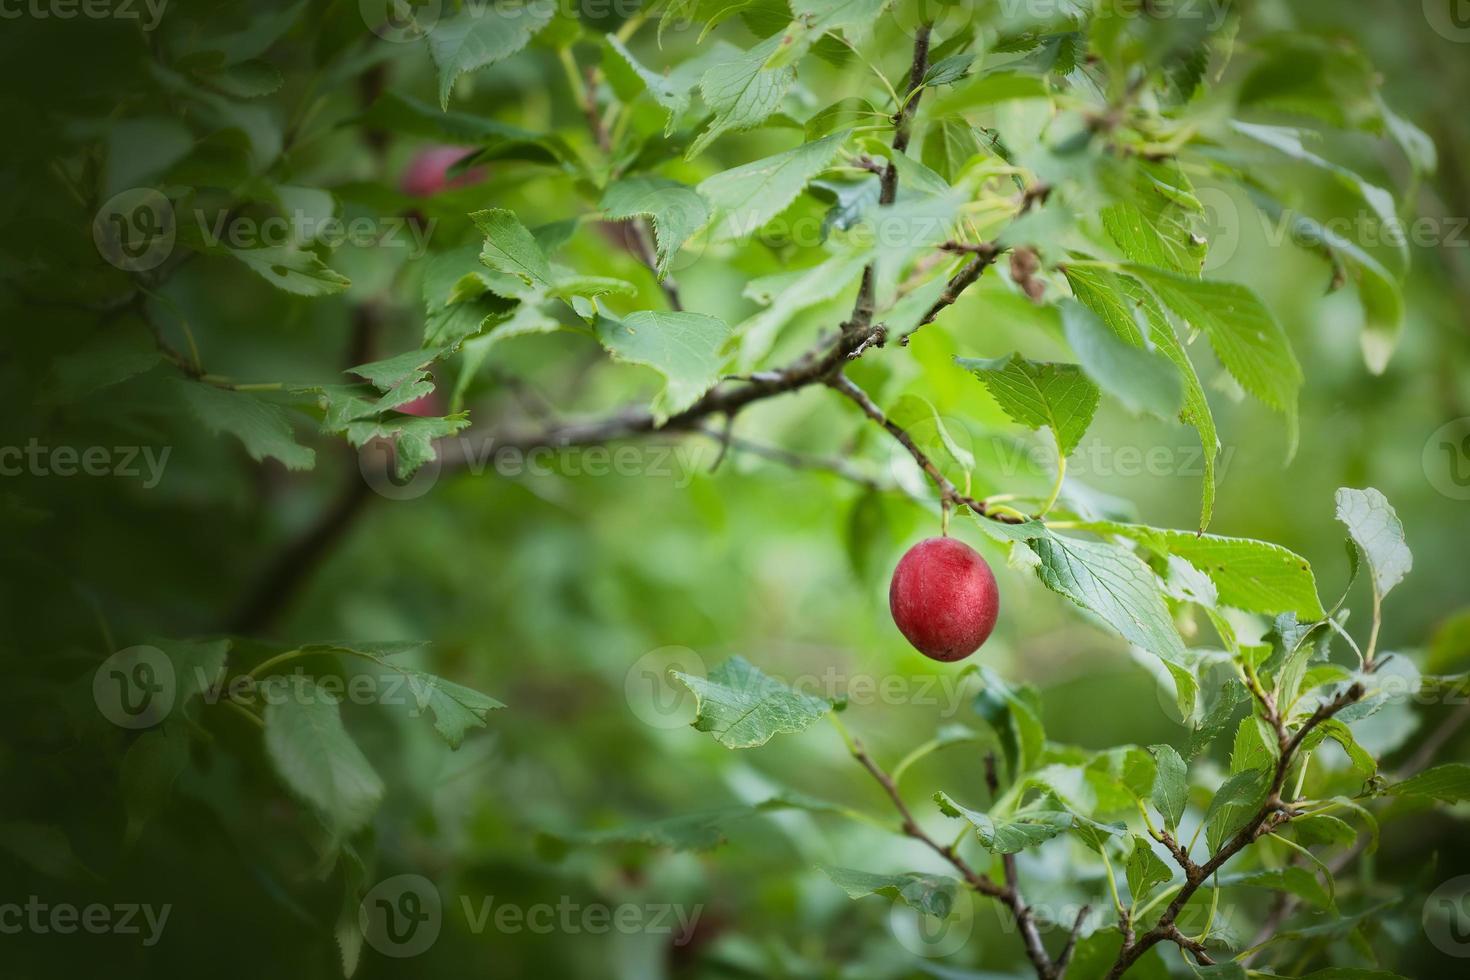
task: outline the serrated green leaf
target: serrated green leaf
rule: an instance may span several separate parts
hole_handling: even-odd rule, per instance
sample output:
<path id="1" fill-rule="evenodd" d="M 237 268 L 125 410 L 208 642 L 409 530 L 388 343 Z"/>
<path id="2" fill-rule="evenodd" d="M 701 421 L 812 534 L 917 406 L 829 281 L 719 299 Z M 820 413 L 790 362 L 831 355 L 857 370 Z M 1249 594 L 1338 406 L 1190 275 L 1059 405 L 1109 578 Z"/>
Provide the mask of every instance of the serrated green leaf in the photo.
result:
<path id="1" fill-rule="evenodd" d="M 1340 488 L 1336 495 L 1336 516 L 1347 528 L 1352 539 L 1369 565 L 1375 593 L 1381 600 L 1412 570 L 1412 555 L 1405 542 L 1404 530 L 1394 509 L 1381 492 L 1371 487 L 1364 489 Z"/>
<path id="2" fill-rule="evenodd" d="M 801 732 L 831 709 L 830 701 L 801 693 L 766 675 L 743 658 L 736 655 L 713 669 L 706 678 L 671 670 L 671 676 L 695 694 L 697 706 L 693 728 L 710 733 L 726 748 L 745 748 L 763 745 L 775 734 Z"/>
<path id="3" fill-rule="evenodd" d="M 763 122 L 776 111 L 797 76 L 792 65 L 768 67 L 767 63 L 782 47 L 784 35 L 777 33 L 732 60 L 711 66 L 701 79 L 700 89 L 705 102 L 714 113 L 714 118 L 686 152 L 686 159 L 692 159 L 704 151 L 713 141 L 726 132 L 750 129 Z"/>
<path id="4" fill-rule="evenodd" d="M 1158 579 L 1143 562 L 1130 552 L 1116 545 L 1056 536 L 1047 536 L 1028 542 L 1041 560 L 1038 575 L 1047 586 L 1092 613 L 1131 643 L 1152 653 L 1168 663 L 1181 664 L 1186 660 L 1183 643 L 1170 617 Z"/>
<path id="5" fill-rule="evenodd" d="M 1132 902 L 1136 905 L 1146 900 L 1155 886 L 1169 882 L 1173 876 L 1172 868 L 1158 856 L 1153 849 L 1151 841 L 1138 835 L 1133 835 L 1133 849 L 1124 868 Z"/>
<path id="6" fill-rule="evenodd" d="M 315 462 L 315 451 L 296 442 L 289 419 L 284 410 L 252 393 L 225 390 L 206 383 L 171 379 L 173 389 L 212 433 L 228 433 L 239 439 L 252 459 L 260 461 L 268 457 L 277 459 L 288 468 L 300 470 L 311 469 Z"/>
<path id="7" fill-rule="evenodd" d="M 917 911 L 941 918 L 948 918 L 960 889 L 960 882 L 947 876 L 911 872 L 894 875 L 877 874 L 827 865 L 818 865 L 821 871 L 853 899 L 876 894 L 899 900 Z"/>
<path id="8" fill-rule="evenodd" d="M 1157 765 L 1157 774 L 1151 793 L 1151 799 L 1163 817 L 1166 827 L 1171 830 L 1177 828 L 1185 810 L 1188 799 L 1187 768 L 1184 760 L 1172 746 L 1165 744 L 1149 746 Z"/>
<path id="9" fill-rule="evenodd" d="M 463 8 L 440 19 L 427 34 L 428 48 L 438 71 L 440 108 L 447 109 L 454 84 L 460 76 L 500 62 L 524 48 L 535 34 L 549 24 L 557 9 L 552 4 L 466 4 Z"/>
<path id="10" fill-rule="evenodd" d="M 1285 332 L 1254 291 L 1237 283 L 1193 279 L 1139 265 L 1128 265 L 1127 272 L 1148 285 L 1175 314 L 1206 336 L 1220 361 L 1245 390 L 1285 416 L 1287 422 L 1289 455 L 1294 453 L 1297 440 L 1298 411 L 1297 396 L 1304 378 Z"/>
<path id="11" fill-rule="evenodd" d="M 691 187 L 666 178 L 640 175 L 625 178 L 608 185 L 599 206 L 610 220 L 627 220 L 645 216 L 652 222 L 656 244 L 657 272 L 660 279 L 667 275 L 669 263 L 682 245 L 696 232 L 708 223 L 710 215 L 705 199 Z"/>
<path id="12" fill-rule="evenodd" d="M 1204 460 L 1200 530 L 1206 528 L 1211 521 L 1215 492 L 1215 473 L 1219 442 L 1212 411 L 1195 370 L 1167 317 L 1151 294 L 1136 281 L 1090 268 L 1065 267 L 1064 272 L 1076 298 L 1098 315 L 1122 339 L 1136 347 L 1154 345 L 1176 365 L 1182 383 L 1184 403 L 1179 415 L 1181 421 L 1195 428 L 1199 434 Z"/>
<path id="13" fill-rule="evenodd" d="M 376 811 L 384 793 L 383 783 L 342 724 L 337 700 L 308 677 L 281 678 L 288 683 L 286 696 L 269 698 L 264 711 L 266 751 L 275 770 L 292 793 L 313 807 L 335 839 L 342 840 L 366 826 Z"/>
<path id="14" fill-rule="evenodd" d="M 490 209 L 473 213 L 469 215 L 486 239 L 479 258 L 486 266 L 518 277 L 528 285 L 538 284 L 549 285 L 553 276 L 549 261 L 532 234 L 511 211 L 503 209 Z"/>
<path id="15" fill-rule="evenodd" d="M 1090 425 L 1099 400 L 1098 388 L 1077 365 L 1027 361 L 1017 354 L 993 359 L 957 359 L 958 365 L 974 374 L 981 381 L 1012 420 L 1034 430 L 1045 426 L 1053 431 L 1061 456 L 1070 455 Z"/>
<path id="16" fill-rule="evenodd" d="M 1429 769 L 1388 787 L 1386 792 L 1398 796 L 1423 796 L 1450 803 L 1457 803 L 1470 798 L 1470 766 L 1462 763 L 1446 763 Z"/>
<path id="17" fill-rule="evenodd" d="M 813 178 L 830 166 L 846 137 L 846 131 L 840 131 L 782 153 L 715 174 L 701 182 L 697 188 L 699 195 L 709 202 L 716 217 L 711 236 L 714 241 L 748 237 L 786 209 Z"/>
<path id="18" fill-rule="evenodd" d="M 718 381 L 723 360 L 721 352 L 730 334 L 728 326 L 716 317 L 686 312 L 638 311 L 619 321 L 602 315 L 596 321 L 597 336 L 603 346 L 619 360 L 651 367 L 666 377 L 666 385 L 653 401 L 652 409 L 657 421 L 661 422 L 690 406 Z"/>
<path id="19" fill-rule="evenodd" d="M 1072 814 L 1064 810 L 1033 808 L 1022 810 L 997 820 L 986 813 L 970 809 L 957 803 L 944 792 L 934 793 L 934 799 L 945 816 L 964 819 L 971 824 L 983 846 L 997 854 L 1012 854 L 1040 844 L 1057 836 L 1071 828 L 1074 822 Z"/>
<path id="20" fill-rule="evenodd" d="M 318 297 L 342 292 L 351 284 L 349 279 L 327 266 L 315 252 L 287 245 L 242 249 L 228 248 L 227 252 L 276 287 L 293 294 L 308 297 Z"/>
<path id="21" fill-rule="evenodd" d="M 1216 792 L 1203 817 L 1208 844 L 1212 853 L 1241 828 L 1250 817 L 1259 809 L 1271 780 L 1271 774 L 1262 768 L 1235 772 L 1229 776 Z"/>
<path id="22" fill-rule="evenodd" d="M 1137 541 L 1160 556 L 1174 555 L 1186 561 L 1209 577 L 1216 587 L 1218 604 L 1258 613 L 1294 613 L 1304 619 L 1315 621 L 1324 616 L 1313 573 L 1305 559 L 1283 547 L 1267 542 L 1115 522 L 1090 522 L 1082 525 L 1083 529 L 1104 534 L 1117 534 Z"/>

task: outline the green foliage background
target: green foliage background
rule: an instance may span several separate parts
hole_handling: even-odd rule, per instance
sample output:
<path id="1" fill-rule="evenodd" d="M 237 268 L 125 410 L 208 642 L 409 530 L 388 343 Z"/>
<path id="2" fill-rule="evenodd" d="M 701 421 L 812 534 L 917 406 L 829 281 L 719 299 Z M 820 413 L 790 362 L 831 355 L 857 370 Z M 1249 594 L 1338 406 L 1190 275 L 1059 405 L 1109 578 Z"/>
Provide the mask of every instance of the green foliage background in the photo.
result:
<path id="1" fill-rule="evenodd" d="M 446 899 L 445 930 L 429 952 L 398 962 L 364 948 L 355 976 L 873 977 L 1030 975 L 1013 924 L 983 903 L 962 951 L 925 961 L 895 939 L 885 900 L 850 901 L 817 864 L 886 873 L 946 871 L 918 843 L 828 814 L 794 810 L 721 823 L 718 850 L 580 844 L 576 835 L 755 802 L 795 790 L 888 820 L 887 803 L 826 724 L 736 753 L 686 726 L 652 727 L 634 712 L 640 657 L 666 646 L 690 648 L 710 667 L 739 654 L 770 675 L 895 678 L 944 700 L 959 674 L 910 650 L 888 618 L 886 577 L 905 547 L 939 531 L 938 500 L 900 446 L 822 386 L 758 403 L 738 415 L 737 436 L 810 458 L 839 458 L 900 494 L 763 458 L 698 435 L 637 440 L 647 472 L 623 476 L 442 474 L 428 493 L 398 501 L 367 491 L 358 457 L 329 423 L 346 367 L 420 349 L 425 329 L 424 279 L 436 256 L 486 240 L 470 213 L 506 208 L 529 229 L 582 218 L 554 256 L 564 267 L 633 284 L 598 301 L 609 317 L 668 308 L 664 292 L 615 226 L 596 221 L 611 162 L 689 184 L 803 144 L 802 122 L 845 96 L 882 100 L 872 72 L 829 36 L 814 43 L 778 116 L 685 153 L 708 121 L 699 94 L 673 120 L 603 41 L 622 19 L 559 16 L 519 53 L 445 84 L 425 41 L 382 41 L 356 3 L 231 8 L 174 0 L 153 32 L 127 20 L 26 16 L 0 33 L 0 107 L 8 138 L 0 195 L 4 263 L 1 446 L 170 446 L 164 478 L 5 476 L 0 482 L 6 577 L 0 595 L 0 901 L 172 903 L 172 921 L 157 947 L 123 936 L 0 935 L 0 976 L 68 976 L 103 966 L 121 975 L 340 976 L 360 885 L 405 872 L 428 876 Z M 1097 228 L 1099 178 L 1178 135 L 1207 211 L 1160 214 L 1210 242 L 1209 278 L 1248 284 L 1283 327 L 1303 372 L 1295 455 L 1280 412 L 1246 396 L 1199 339 L 1189 346 L 1223 444 L 1210 532 L 1278 543 L 1310 562 L 1324 606 L 1349 590 L 1347 632 L 1365 644 L 1373 601 L 1333 513 L 1337 487 L 1378 487 L 1401 518 L 1414 571 L 1385 602 L 1380 644 L 1407 674 L 1462 675 L 1470 660 L 1464 579 L 1467 504 L 1437 491 L 1424 446 L 1440 425 L 1470 415 L 1465 308 L 1470 292 L 1466 47 L 1434 31 L 1417 4 L 1266 2 L 1210 9 L 1208 38 L 1189 17 L 1129 19 L 1113 44 L 1086 2 L 1032 8 L 982 3 L 949 6 L 972 75 L 924 93 L 913 154 L 953 179 L 965 164 L 929 149 L 944 105 L 958 106 L 1025 160 L 1048 159 L 1052 196 L 1011 244 L 1041 245 L 1047 304 L 1031 303 L 1003 258 L 909 344 L 868 352 L 847 373 L 894 414 L 904 395 L 922 396 L 975 454 L 973 494 L 1048 495 L 1051 436 L 1026 431 L 954 357 L 1076 361 L 1056 302 L 1067 286 L 1055 263 Z M 384 787 L 368 821 L 335 838 L 248 718 L 199 701 L 165 727 L 188 756 L 161 786 L 126 762 L 142 737 L 108 724 L 92 699 L 96 665 L 122 647 L 187 638 L 231 638 L 231 674 L 309 642 L 428 641 L 395 658 L 491 696 L 458 749 L 401 708 L 345 705 L 343 722 Z M 989 731 L 971 704 L 975 691 L 1034 685 L 1047 738 L 1062 755 L 1188 740 L 1159 667 L 1042 583 L 965 516 L 951 526 L 996 568 L 1004 601 L 1001 623 L 952 705 L 853 700 L 842 722 L 889 765 L 951 723 Z M 1424 938 L 1425 895 L 1468 865 L 1460 802 L 1388 801 L 1380 846 L 1338 877 L 1335 913 L 1309 910 L 1293 921 L 1325 932 L 1281 943 L 1251 965 L 1293 977 L 1331 966 L 1432 977 L 1460 966 Z M 559 329 L 446 353 L 432 368 L 444 421 L 372 414 L 401 447 L 464 425 L 466 435 L 535 431 L 542 396 L 565 418 L 602 418 L 629 405 L 669 410 L 661 376 L 612 358 L 570 306 L 558 306 Z M 228 252 L 181 234 L 166 281 L 107 265 L 92 238 L 93 217 L 118 190 L 161 187 L 180 213 L 255 215 L 297 201 L 380 222 L 414 210 L 432 230 L 428 249 L 322 246 L 268 259 L 305 272 L 294 295 Z M 1202 522 L 1197 433 L 1180 422 L 1131 413 L 1107 387 L 1083 446 L 1167 448 L 1167 471 L 1126 475 L 1075 462 L 1062 507 L 1194 532 Z M 757 241 L 690 244 L 672 264 L 684 305 L 736 329 L 760 310 L 746 284 L 817 264 L 828 252 L 770 229 Z M 458 895 L 517 903 L 677 903 L 704 909 L 696 936 L 471 933 L 458 909 Z M 658 13 L 629 34 L 628 50 L 658 74 L 723 43 L 746 50 L 829 3 L 732 4 L 701 45 L 695 42 L 721 4 L 679 3 L 659 46 Z M 1255 205 L 1325 218 L 1369 212 L 1359 180 L 1387 192 L 1400 215 L 1432 217 L 1439 243 L 1336 249 L 1343 286 L 1319 251 L 1273 240 Z M 1145 66 L 1187 76 L 1195 41 L 1211 56 L 1202 93 L 1162 105 L 1164 137 L 1105 122 L 1075 155 L 1042 153 L 1041 123 L 1086 132 Z M 1103 864 L 1067 836 L 1021 856 L 1027 898 L 1048 908 L 1110 907 Z M 1395 700 L 1352 729 L 1390 778 L 1464 702 L 1452 693 Z M 983 737 L 916 762 L 904 790 L 924 824 L 955 832 L 928 801 L 939 790 L 971 808 L 986 803 Z M 399 192 L 398 175 L 426 144 L 483 145 L 482 180 L 423 200 Z M 788 363 L 849 316 L 856 284 L 783 322 L 762 370 Z M 912 58 L 911 11 L 877 16 L 857 47 L 900 89 Z M 1309 150 L 1341 171 L 1220 138 L 1230 117 L 1315 130 Z M 1273 896 L 1244 885 L 1220 893 L 1231 949 L 1247 947 Z M 576 83 L 597 63 L 600 108 L 624 103 L 606 155 L 588 133 Z M 1398 346 L 1380 373 L 1364 362 L 1365 321 L 1399 300 Z M 1201 812 L 1230 767 L 1232 725 L 1191 772 Z M 999 64 L 1052 96 L 991 102 L 976 84 Z M 1325 797 L 1357 790 L 1346 755 L 1329 746 L 1316 757 Z M 781 225 L 821 226 L 831 195 L 796 188 Z M 1205 613 L 1179 602 L 1173 616 L 1191 648 L 1222 645 Z M 289 550 L 346 498 L 352 508 L 324 549 Z M 359 659 L 326 648 L 296 661 L 317 676 L 350 673 Z M 1199 972 L 1166 944 L 1128 975 Z M 1104 976 L 1100 938 L 1086 939 L 1068 977 Z M 849 135 L 846 147 L 880 155 L 892 134 Z M 1004 469 L 1016 446 L 1036 445 L 1043 465 Z M 1435 762 L 1464 759 L 1463 728 L 1438 747 Z M 1389 269 L 1388 299 L 1362 283 L 1369 264 Z M 1005 174 L 984 184 L 987 201 L 1016 198 Z M 1243 637 L 1264 635 L 1271 616 L 1237 617 Z M 1285 862 L 1282 849 L 1232 870 Z M 249 600 L 282 598 L 267 618 Z"/>

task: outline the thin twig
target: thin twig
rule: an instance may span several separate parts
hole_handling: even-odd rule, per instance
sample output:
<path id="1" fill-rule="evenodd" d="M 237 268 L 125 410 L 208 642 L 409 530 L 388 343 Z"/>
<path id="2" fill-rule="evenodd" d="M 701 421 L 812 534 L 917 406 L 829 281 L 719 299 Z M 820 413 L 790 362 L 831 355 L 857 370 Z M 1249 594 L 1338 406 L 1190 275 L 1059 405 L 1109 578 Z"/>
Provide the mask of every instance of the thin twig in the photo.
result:
<path id="1" fill-rule="evenodd" d="M 1135 942 L 1125 942 L 1113 966 L 1107 976 L 1107 980 L 1116 980 L 1153 946 L 1164 941 L 1171 941 L 1195 954 L 1197 960 L 1205 952 L 1202 944 L 1183 936 L 1175 926 L 1178 916 L 1201 886 L 1238 852 L 1291 817 L 1281 798 L 1281 791 L 1298 749 L 1311 731 L 1349 705 L 1361 699 L 1365 692 L 1361 684 L 1356 682 L 1316 710 L 1287 741 L 1281 751 L 1265 801 L 1253 816 L 1201 866 L 1182 855 L 1186 881 L 1152 929 L 1138 937 Z"/>
<path id="2" fill-rule="evenodd" d="M 940 492 L 942 500 L 954 505 L 967 507 L 979 516 L 1006 523 L 1021 523 L 1018 518 L 995 511 L 985 500 L 972 497 L 960 491 L 939 469 L 905 429 L 890 419 L 863 390 L 839 371 L 825 380 L 828 385 L 855 403 L 868 417 L 888 431 L 910 454 Z"/>

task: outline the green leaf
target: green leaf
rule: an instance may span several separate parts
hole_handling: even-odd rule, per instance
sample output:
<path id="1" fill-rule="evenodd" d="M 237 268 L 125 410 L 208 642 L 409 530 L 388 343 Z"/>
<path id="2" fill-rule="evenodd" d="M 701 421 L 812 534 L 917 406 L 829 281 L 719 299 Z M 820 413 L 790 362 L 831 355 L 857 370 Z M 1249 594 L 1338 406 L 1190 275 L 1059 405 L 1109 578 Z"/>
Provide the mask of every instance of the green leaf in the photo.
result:
<path id="1" fill-rule="evenodd" d="M 1207 839 L 1211 852 L 1217 851 L 1222 844 L 1240 829 L 1259 808 L 1271 781 L 1271 774 L 1262 768 L 1236 772 L 1227 778 L 1215 794 L 1203 818 Z"/>
<path id="2" fill-rule="evenodd" d="M 736 328 L 739 339 L 739 364 L 744 371 L 752 368 L 769 353 L 781 330 L 799 312 L 838 296 L 859 278 L 867 264 L 868 254 L 865 250 L 834 255 L 815 267 L 782 276 L 780 289 L 774 291 L 769 305 Z"/>
<path id="3" fill-rule="evenodd" d="M 1323 844 L 1337 846 L 1345 846 L 1353 844 L 1358 836 L 1356 832 L 1347 822 L 1328 814 L 1312 814 L 1292 819 L 1288 825 L 1298 841 L 1305 845 Z"/>
<path id="4" fill-rule="evenodd" d="M 184 727 L 176 724 L 166 724 L 144 732 L 129 746 L 120 766 L 121 791 L 127 816 L 124 841 L 129 846 L 137 840 L 145 825 L 167 804 L 177 777 L 188 767 L 190 752 L 188 735 Z"/>
<path id="5" fill-rule="evenodd" d="M 282 245 L 243 249 L 228 248 L 227 252 L 272 284 L 286 292 L 307 297 L 318 297 L 343 292 L 350 284 L 350 280 L 327 266 L 315 252 L 293 246 Z"/>
<path id="6" fill-rule="evenodd" d="M 696 717 L 692 726 L 697 730 L 710 733 L 726 748 L 745 748 L 763 745 L 775 734 L 801 732 L 831 709 L 830 701 L 801 693 L 766 675 L 743 658 L 735 656 L 717 666 L 704 678 L 672 670 L 671 676 L 690 690 L 696 697 Z"/>
<path id="7" fill-rule="evenodd" d="M 470 728 L 484 728 L 490 711 L 505 707 L 503 703 L 468 687 L 447 680 L 434 674 L 390 659 L 398 651 L 391 647 L 382 651 L 357 643 L 325 643 L 307 645 L 297 648 L 304 651 L 320 649 L 324 652 L 334 652 L 368 660 L 389 673 L 402 677 L 418 711 L 426 709 L 433 713 L 435 730 L 451 748 L 458 749 Z"/>
<path id="8" fill-rule="evenodd" d="M 504 209 L 491 209 L 473 213 L 469 215 L 486 239 L 480 257 L 486 266 L 518 277 L 528 285 L 538 284 L 549 285 L 552 277 L 549 261 L 531 233 L 512 212 Z"/>
<path id="9" fill-rule="evenodd" d="M 1204 458 L 1201 530 L 1210 524 L 1215 494 L 1215 472 L 1219 441 L 1212 412 L 1197 374 L 1167 317 L 1151 294 L 1137 281 L 1090 268 L 1066 267 L 1063 271 L 1077 299 L 1100 316 L 1119 337 L 1136 347 L 1154 345 L 1175 364 L 1182 382 L 1184 403 L 1179 415 L 1181 421 L 1195 428 L 1199 434 Z"/>
<path id="10" fill-rule="evenodd" d="M 1412 569 L 1412 555 L 1405 542 L 1404 530 L 1394 509 L 1381 492 L 1371 487 L 1364 489 L 1340 488 L 1336 494 L 1336 517 L 1346 526 L 1355 545 L 1369 565 L 1375 594 L 1381 601 Z"/>
<path id="11" fill-rule="evenodd" d="M 615 34 L 607 34 L 604 41 L 631 69 L 657 104 L 668 111 L 668 121 L 665 132 L 666 136 L 672 133 L 676 120 L 689 108 L 692 85 L 681 85 L 667 75 L 652 71 L 641 64 Z"/>
<path id="12" fill-rule="evenodd" d="M 1157 765 L 1157 773 L 1151 794 L 1151 799 L 1163 817 L 1166 827 L 1171 830 L 1177 828 L 1183 816 L 1188 800 L 1187 768 L 1184 760 L 1172 746 L 1165 744 L 1149 746 Z"/>
<path id="13" fill-rule="evenodd" d="M 500 62 L 524 48 L 535 34 L 549 24 L 556 9 L 553 4 L 466 4 L 462 9 L 439 20 L 428 33 L 427 40 L 430 53 L 438 70 L 440 108 L 447 109 L 455 81 L 462 75 Z"/>
<path id="14" fill-rule="evenodd" d="M 1200 265 L 1199 260 L 1176 240 L 1165 236 L 1161 227 L 1131 201 L 1122 201 L 1103 208 L 1100 215 L 1105 231 L 1128 261 L 1197 277 Z"/>
<path id="15" fill-rule="evenodd" d="M 1297 440 L 1298 411 L 1297 395 L 1304 378 L 1285 332 L 1253 290 L 1236 283 L 1192 279 L 1139 265 L 1128 265 L 1127 272 L 1146 283 L 1175 314 L 1205 335 L 1223 365 L 1245 390 L 1285 416 L 1288 426 L 1289 455 L 1294 453 Z"/>
<path id="16" fill-rule="evenodd" d="M 723 360 L 721 351 L 730 334 L 728 326 L 717 318 L 698 313 L 654 311 L 638 311 L 621 320 L 603 316 L 596 320 L 598 340 L 618 360 L 652 367 L 665 377 L 666 385 L 653 402 L 652 409 L 658 424 L 690 406 L 718 381 Z"/>
<path id="17" fill-rule="evenodd" d="M 1353 171 L 1325 159 L 1306 148 L 1304 139 L 1314 135 L 1303 130 L 1288 127 L 1263 125 L 1234 120 L 1229 124 L 1235 131 L 1257 142 L 1270 147 L 1292 159 L 1319 169 L 1335 177 L 1342 186 L 1360 198 L 1375 214 L 1384 230 L 1398 227 L 1399 221 L 1394 197 L 1386 190 L 1369 183 Z M 1407 245 L 1402 236 L 1387 236 L 1389 242 L 1395 244 L 1400 265 L 1406 265 L 1408 260 Z"/>
<path id="18" fill-rule="evenodd" d="M 942 918 L 948 918 L 960 889 L 959 881 L 946 876 L 911 872 L 894 875 L 885 875 L 820 864 L 819 869 L 853 899 L 877 894 L 901 901 L 919 912 Z"/>
<path id="19" fill-rule="evenodd" d="M 1357 741 L 1348 725 L 1335 717 L 1319 723 L 1303 742 L 1303 751 L 1313 750 L 1326 739 L 1330 738 L 1338 743 L 1347 755 L 1356 772 L 1366 781 L 1377 773 L 1377 760 Z"/>
<path id="20" fill-rule="evenodd" d="M 976 696 L 973 708 L 995 732 L 1001 744 L 1011 781 L 1017 780 L 1036 766 L 1045 748 L 1045 734 L 1041 718 L 1041 708 L 1039 696 L 1034 688 L 1025 685 L 1013 686 L 991 668 L 982 666 L 980 670 L 983 686 Z"/>
<path id="21" fill-rule="evenodd" d="M 599 206 L 609 220 L 625 220 L 646 216 L 651 221 L 655 238 L 658 276 L 661 280 L 668 272 L 669 263 L 680 248 L 692 235 L 708 223 L 710 215 L 705 199 L 692 188 L 673 180 L 654 176 L 632 176 L 612 183 L 606 188 Z"/>
<path id="22" fill-rule="evenodd" d="M 1041 560 L 1037 573 L 1045 585 L 1092 613 L 1131 643 L 1152 653 L 1168 663 L 1181 664 L 1186 660 L 1183 643 L 1170 617 L 1158 579 L 1139 558 L 1121 547 L 1106 543 L 1050 535 L 1028 542 Z"/>
<path id="23" fill-rule="evenodd" d="M 1220 887 L 1242 886 L 1263 888 L 1290 893 L 1319 908 L 1331 909 L 1335 907 L 1333 897 L 1312 872 L 1305 868 L 1297 866 L 1288 866 L 1280 869 L 1264 869 L 1227 875 L 1220 880 Z"/>
<path id="24" fill-rule="evenodd" d="M 400 480 L 408 478 L 421 467 L 437 458 L 436 441 L 453 435 L 470 424 L 466 414 L 460 413 L 445 417 L 422 417 L 399 415 L 377 419 L 366 419 L 350 422 L 345 429 L 347 439 L 355 447 L 361 447 L 374 439 L 384 439 L 392 441 L 395 447 L 395 472 Z"/>
<path id="25" fill-rule="evenodd" d="M 1153 849 L 1151 841 L 1138 835 L 1133 835 L 1133 849 L 1125 867 L 1125 872 L 1132 901 L 1136 904 L 1145 900 L 1155 886 L 1169 882 L 1173 876 L 1172 868 L 1161 859 Z"/>
<path id="26" fill-rule="evenodd" d="M 845 130 L 802 145 L 788 151 L 716 174 L 702 181 L 697 188 L 699 194 L 709 202 L 716 216 L 712 240 L 723 240 L 749 237 L 790 205 L 811 180 L 831 165 L 847 135 Z"/>
<path id="27" fill-rule="evenodd" d="M 943 58 L 929 66 L 920 83 L 925 87 L 934 87 L 951 85 L 968 76 L 970 67 L 976 56 L 970 51 Z"/>
<path id="28" fill-rule="evenodd" d="M 1134 414 L 1146 412 L 1162 419 L 1174 418 L 1181 411 L 1182 391 L 1178 368 L 1158 352 L 1128 344 L 1108 328 L 1094 312 L 1077 302 L 1066 301 L 1061 306 L 1065 336 L 1087 374 L 1100 388 L 1119 400 Z"/>
<path id="29" fill-rule="evenodd" d="M 705 102 L 714 113 L 714 118 L 686 152 L 686 159 L 693 160 L 723 133 L 753 128 L 763 122 L 776 111 L 796 77 L 795 67 L 788 65 L 767 68 L 767 63 L 782 47 L 784 35 L 777 33 L 734 59 L 709 67 L 699 85 Z"/>
<path id="30" fill-rule="evenodd" d="M 867 37 L 883 11 L 892 0 L 790 0 L 790 11 L 798 18 L 807 20 L 813 28 L 825 31 L 843 31 L 850 40 L 855 42 Z"/>
<path id="31" fill-rule="evenodd" d="M 283 409 L 250 393 L 225 390 L 206 383 L 171 379 L 173 389 L 212 433 L 230 433 L 239 439 L 252 459 L 260 461 L 268 457 L 277 459 L 289 469 L 302 470 L 313 468 L 315 460 L 315 451 L 296 442 L 288 416 Z"/>
<path id="32" fill-rule="evenodd" d="M 992 359 L 957 358 L 957 363 L 980 379 L 1010 419 L 1031 429 L 1050 428 L 1054 434 L 1060 454 L 1065 457 L 1075 449 L 1091 422 L 1099 399 L 1098 387 L 1076 365 L 1027 361 L 1018 354 Z"/>
<path id="33" fill-rule="evenodd" d="M 942 791 L 934 794 L 935 801 L 946 816 L 964 819 L 971 824 L 983 846 L 995 853 L 1012 854 L 1040 844 L 1057 836 L 1071 828 L 1074 823 L 1073 814 L 1064 810 L 1037 808 L 1025 809 L 998 820 L 985 813 L 973 810 L 958 804 Z"/>
<path id="34" fill-rule="evenodd" d="M 1470 798 L 1470 766 L 1462 763 L 1446 763 L 1429 769 L 1388 787 L 1386 792 L 1398 796 L 1417 796 L 1428 797 L 1448 803 L 1458 803 Z"/>
<path id="35" fill-rule="evenodd" d="M 947 116 L 931 123 L 925 132 L 921 156 L 923 163 L 945 179 L 952 182 L 966 162 L 985 151 L 974 127 L 963 116 Z"/>
<path id="36" fill-rule="evenodd" d="M 288 789 L 316 810 L 336 839 L 343 839 L 368 825 L 384 794 L 383 783 L 343 726 L 337 700 L 308 677 L 281 677 L 289 686 L 286 695 L 268 699 L 264 712 L 266 750 L 274 768 Z"/>
<path id="37" fill-rule="evenodd" d="M 1324 616 L 1313 573 L 1307 560 L 1283 547 L 1267 542 L 1115 522 L 1088 522 L 1080 528 L 1102 534 L 1115 534 L 1135 540 L 1160 556 L 1177 556 L 1207 575 L 1216 587 L 1218 604 L 1252 612 L 1272 614 L 1293 613 L 1306 620 L 1316 621 Z"/>

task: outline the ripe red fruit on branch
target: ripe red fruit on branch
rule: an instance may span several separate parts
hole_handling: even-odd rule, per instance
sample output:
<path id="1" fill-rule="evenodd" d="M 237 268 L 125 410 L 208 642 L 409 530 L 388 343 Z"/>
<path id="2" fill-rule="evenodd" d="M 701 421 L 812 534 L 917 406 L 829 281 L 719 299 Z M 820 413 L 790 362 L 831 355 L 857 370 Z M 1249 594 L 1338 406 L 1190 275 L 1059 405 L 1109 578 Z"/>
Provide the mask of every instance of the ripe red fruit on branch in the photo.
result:
<path id="1" fill-rule="evenodd" d="M 995 626 L 999 609 L 999 589 L 988 563 L 974 550 L 956 539 L 937 536 L 920 542 L 907 551 L 895 569 L 890 588 L 890 610 L 897 627 L 915 648 L 930 658 L 947 663 L 968 657 L 986 641 Z"/>

